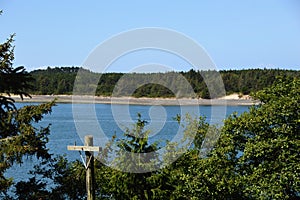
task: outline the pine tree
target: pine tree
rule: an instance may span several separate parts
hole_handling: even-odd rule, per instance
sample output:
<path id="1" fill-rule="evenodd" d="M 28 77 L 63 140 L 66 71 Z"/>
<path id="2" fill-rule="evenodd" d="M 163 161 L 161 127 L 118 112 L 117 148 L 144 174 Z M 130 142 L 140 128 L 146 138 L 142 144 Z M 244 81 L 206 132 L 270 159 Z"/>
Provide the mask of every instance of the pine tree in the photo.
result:
<path id="1" fill-rule="evenodd" d="M 51 108 L 54 104 L 54 102 L 38 105 L 31 105 L 20 108 L 16 107 L 15 102 L 11 95 L 19 95 L 23 100 L 23 97 L 31 97 L 26 91 L 31 88 L 31 84 L 32 78 L 23 66 L 13 68 L 14 52 L 14 48 L 12 45 L 14 35 L 11 35 L 6 42 L 0 44 L 0 122 L 0 197 L 4 195 L 13 182 L 13 178 L 6 178 L 4 175 L 5 171 L 15 163 L 22 164 L 22 159 L 24 155 L 31 156 L 35 156 L 38 158 L 50 158 L 46 145 L 48 140 L 49 126 L 38 129 L 34 127 L 32 123 L 37 123 L 42 119 L 43 115 L 51 112 Z"/>

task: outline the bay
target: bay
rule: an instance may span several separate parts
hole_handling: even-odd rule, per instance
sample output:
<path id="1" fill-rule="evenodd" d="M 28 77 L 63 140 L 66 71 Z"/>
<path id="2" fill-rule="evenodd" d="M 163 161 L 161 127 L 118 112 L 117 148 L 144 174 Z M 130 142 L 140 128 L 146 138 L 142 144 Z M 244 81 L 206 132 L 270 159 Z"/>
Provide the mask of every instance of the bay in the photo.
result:
<path id="1" fill-rule="evenodd" d="M 224 106 L 203 106 L 205 105 L 184 107 L 178 106 L 160 106 L 138 105 L 121 105 L 99 104 L 94 104 L 93 108 L 96 114 L 96 120 L 105 135 L 106 139 L 111 139 L 114 134 L 121 139 L 126 128 L 131 128 L 137 119 L 137 113 L 141 114 L 143 120 L 148 122 L 145 129 L 150 131 L 150 135 L 149 139 L 150 143 L 156 141 L 162 141 L 171 140 L 176 134 L 179 127 L 178 123 L 174 118 L 179 114 L 183 114 L 182 109 L 193 112 L 195 110 L 200 111 L 200 113 L 196 112 L 198 115 L 205 116 L 208 123 L 222 125 L 222 121 L 226 117 L 234 112 L 240 114 L 248 110 L 249 106 L 234 106 L 230 105 Z M 79 153 L 75 151 L 67 151 L 67 145 L 83 145 L 83 135 L 93 134 L 97 139 L 97 133 L 90 124 L 96 123 L 94 122 L 93 115 L 86 107 L 90 107 L 90 104 L 79 104 L 81 112 L 80 119 L 74 119 L 72 107 L 75 105 L 68 103 L 58 103 L 53 109 L 52 113 L 50 115 L 46 115 L 41 122 L 35 125 L 37 127 L 51 125 L 48 146 L 49 152 L 54 155 L 66 155 L 69 161 L 80 159 Z M 22 165 L 15 165 L 6 172 L 6 177 L 13 177 L 16 182 L 28 178 L 27 172 L 36 164 L 36 158 L 25 158 Z M 81 124 L 85 124 L 84 133 L 78 133 L 76 127 Z M 34 105 L 38 103 L 16 103 L 17 107 L 21 107 L 27 105 Z M 223 110 L 226 110 L 226 115 L 218 114 L 219 109 L 221 114 Z M 102 138 L 98 136 L 98 140 L 102 140 Z M 214 110 L 214 115 L 212 115 L 212 110 Z M 160 145 L 164 145 L 163 141 Z M 96 146 L 99 141 L 96 141 Z"/>

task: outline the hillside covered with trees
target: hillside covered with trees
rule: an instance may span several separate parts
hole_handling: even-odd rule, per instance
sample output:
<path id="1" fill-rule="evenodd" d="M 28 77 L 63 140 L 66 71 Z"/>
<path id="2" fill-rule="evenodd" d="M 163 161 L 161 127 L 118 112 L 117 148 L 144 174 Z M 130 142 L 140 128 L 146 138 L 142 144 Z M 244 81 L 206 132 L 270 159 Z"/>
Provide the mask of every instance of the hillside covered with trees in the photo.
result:
<path id="1" fill-rule="evenodd" d="M 95 90 L 97 96 L 111 96 L 115 86 L 122 76 L 127 75 L 126 84 L 136 88 L 133 94 L 128 94 L 124 93 L 118 94 L 124 96 L 128 95 L 136 97 L 173 97 L 175 96 L 170 89 L 158 84 L 146 84 L 139 87 L 136 82 L 136 80 L 149 80 L 171 79 L 166 83 L 172 85 L 172 77 L 180 75 L 183 75 L 193 88 L 197 96 L 201 98 L 211 98 L 205 83 L 203 77 L 208 77 L 208 80 L 212 79 L 219 73 L 215 71 L 196 71 L 192 69 L 187 72 L 172 72 L 160 73 L 138 74 L 109 73 L 101 74 L 88 71 L 78 67 L 59 67 L 49 68 L 42 70 L 35 70 L 30 73 L 35 80 L 33 85 L 33 89 L 29 93 L 42 95 L 61 94 L 72 94 L 74 81 L 76 77 L 78 70 L 82 71 L 81 75 L 85 75 L 85 84 L 89 86 L 90 90 Z M 274 83 L 276 76 L 283 75 L 289 77 L 300 77 L 300 71 L 275 69 L 248 69 L 244 70 L 224 70 L 219 72 L 223 80 L 225 88 L 227 94 L 237 93 L 246 95 L 270 86 Z M 101 76 L 100 80 L 97 79 Z"/>

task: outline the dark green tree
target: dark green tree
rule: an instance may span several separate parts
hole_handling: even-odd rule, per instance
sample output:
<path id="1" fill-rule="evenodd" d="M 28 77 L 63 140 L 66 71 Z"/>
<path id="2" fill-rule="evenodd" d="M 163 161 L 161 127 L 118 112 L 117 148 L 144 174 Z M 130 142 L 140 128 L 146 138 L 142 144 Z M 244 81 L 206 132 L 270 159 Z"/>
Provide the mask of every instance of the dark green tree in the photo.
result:
<path id="1" fill-rule="evenodd" d="M 83 164 L 79 161 L 69 162 L 64 156 L 59 156 L 42 162 L 36 165 L 30 173 L 31 177 L 26 181 L 21 181 L 16 184 L 16 195 L 18 199 L 30 200 L 33 199 L 40 199 L 63 200 L 67 199 L 72 200 L 78 200 L 86 198 L 85 171 Z M 48 185 L 52 185 L 51 187 Z"/>
<path id="2" fill-rule="evenodd" d="M 125 138 L 117 141 L 116 143 L 120 150 L 121 151 L 117 152 L 118 156 L 115 161 L 121 170 L 130 172 L 124 172 L 113 169 L 109 184 L 111 187 L 111 193 L 114 198 L 119 199 L 152 199 L 152 194 L 151 190 L 156 187 L 149 182 L 150 177 L 156 172 L 151 172 L 151 169 L 154 169 L 157 159 L 158 159 L 156 154 L 150 154 L 158 150 L 157 143 L 149 144 L 148 137 L 149 131 L 145 131 L 144 128 L 147 122 L 141 119 L 141 115 L 138 113 L 138 119 L 136 123 L 132 129 L 128 129 L 124 134 Z M 139 160 L 134 159 L 134 155 L 139 154 Z M 149 172 L 142 172 L 146 170 L 149 170 Z M 127 154 L 123 154 L 125 150 Z"/>
<path id="3" fill-rule="evenodd" d="M 21 108 L 16 108 L 14 100 L 9 96 L 12 94 L 18 95 L 22 98 L 25 96 L 31 97 L 27 92 L 27 90 L 32 87 L 30 83 L 32 79 L 30 75 L 26 72 L 24 67 L 13 67 L 13 62 L 14 56 L 12 43 L 13 41 L 13 34 L 8 40 L 0 45 L 0 120 L 0 197 L 5 194 L 5 193 L 12 183 L 13 179 L 4 177 L 4 172 L 14 164 L 20 164 L 24 161 L 22 159 L 24 155 L 33 156 L 35 155 L 38 158 L 49 158 L 50 156 L 46 147 L 46 144 L 48 140 L 49 126 L 37 128 L 32 124 L 38 122 L 42 119 L 43 115 L 51 112 L 51 108 L 54 104 L 53 102 L 36 106 L 25 106 Z"/>

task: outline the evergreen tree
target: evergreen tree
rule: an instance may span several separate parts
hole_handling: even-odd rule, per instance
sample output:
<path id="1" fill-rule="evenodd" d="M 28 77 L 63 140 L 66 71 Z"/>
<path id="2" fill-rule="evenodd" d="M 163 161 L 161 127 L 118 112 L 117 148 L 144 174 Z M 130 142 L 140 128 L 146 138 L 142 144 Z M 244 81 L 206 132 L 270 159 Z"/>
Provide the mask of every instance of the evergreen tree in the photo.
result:
<path id="1" fill-rule="evenodd" d="M 8 40 L 0 45 L 0 120 L 0 197 L 3 196 L 12 183 L 13 179 L 4 177 L 4 172 L 14 164 L 16 163 L 21 164 L 24 155 L 32 156 L 34 155 L 38 158 L 49 158 L 50 156 L 46 147 L 46 144 L 48 140 L 49 126 L 45 127 L 35 128 L 32 124 L 40 121 L 44 114 L 51 112 L 51 108 L 54 104 L 53 102 L 36 106 L 31 105 L 20 108 L 16 107 L 13 98 L 11 98 L 11 94 L 18 95 L 23 99 L 23 97 L 31 97 L 26 91 L 31 88 L 31 84 L 32 78 L 26 71 L 24 67 L 13 67 L 14 51 L 12 44 L 14 35 L 11 35 Z"/>
<path id="2" fill-rule="evenodd" d="M 113 197 L 117 199 L 153 199 L 152 195 L 152 191 L 155 187 L 149 180 L 155 172 L 151 172 L 151 168 L 152 169 L 155 168 L 155 163 L 158 158 L 156 154 L 149 154 L 157 150 L 158 148 L 156 143 L 149 144 L 148 137 L 149 131 L 145 131 L 144 128 L 147 122 L 141 119 L 141 115 L 138 113 L 138 119 L 132 130 L 128 129 L 125 133 L 125 138 L 117 141 L 117 145 L 120 149 L 120 151 L 116 153 L 119 154 L 115 161 L 122 170 L 131 171 L 134 173 L 122 172 L 117 170 L 113 170 L 111 175 L 109 184 L 111 189 L 110 191 Z M 139 153 L 139 160 L 132 158 Z M 149 172 L 140 173 L 147 169 L 149 169 Z M 127 154 L 123 154 L 125 150 Z"/>

